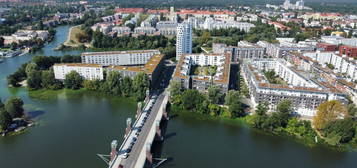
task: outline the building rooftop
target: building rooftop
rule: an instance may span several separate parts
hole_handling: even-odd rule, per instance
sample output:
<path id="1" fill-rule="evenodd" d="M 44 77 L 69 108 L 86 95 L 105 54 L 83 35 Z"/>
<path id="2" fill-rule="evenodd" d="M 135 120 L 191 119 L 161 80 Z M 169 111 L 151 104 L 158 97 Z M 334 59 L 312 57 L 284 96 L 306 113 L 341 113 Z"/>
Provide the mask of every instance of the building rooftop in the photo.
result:
<path id="1" fill-rule="evenodd" d="M 161 52 L 158 50 L 130 50 L 126 51 L 116 51 L 100 52 L 86 52 L 82 53 L 82 56 L 88 56 L 103 55 L 121 54 L 132 53 L 144 53 L 157 52 Z"/>
<path id="2" fill-rule="evenodd" d="M 213 77 L 213 81 L 217 83 L 225 83 L 225 84 L 229 83 L 231 58 L 231 54 L 227 53 L 223 53 L 225 54 L 186 54 L 182 56 L 181 57 L 177 65 L 174 73 L 174 77 L 185 79 L 186 79 L 191 75 L 185 75 L 181 73 L 184 68 L 186 57 L 193 56 L 197 56 L 201 55 L 208 56 L 224 56 L 224 60 L 222 64 L 222 66 L 218 66 L 217 69 L 220 69 L 219 74 L 218 73 L 214 76 Z M 191 77 L 194 78 L 192 79 L 203 81 L 207 81 L 211 80 L 211 76 L 196 75 Z"/>
<path id="3" fill-rule="evenodd" d="M 66 66 L 81 67 L 93 67 L 102 68 L 103 66 L 99 64 L 90 64 L 76 63 L 61 63 L 59 64 L 54 64 L 54 66 Z"/>
<path id="4" fill-rule="evenodd" d="M 139 72 L 143 72 L 147 74 L 152 74 L 164 57 L 164 55 L 162 54 L 159 54 L 152 56 L 145 65 L 139 66 L 109 66 L 109 68 L 110 68 L 122 71 L 128 71 Z"/>

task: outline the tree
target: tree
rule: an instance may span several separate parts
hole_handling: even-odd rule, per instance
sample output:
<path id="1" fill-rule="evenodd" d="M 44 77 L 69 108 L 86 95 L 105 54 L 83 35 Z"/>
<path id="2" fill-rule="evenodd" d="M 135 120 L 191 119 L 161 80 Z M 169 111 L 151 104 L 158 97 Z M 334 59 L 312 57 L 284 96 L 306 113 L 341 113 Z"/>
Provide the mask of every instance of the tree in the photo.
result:
<path id="1" fill-rule="evenodd" d="M 99 91 L 101 86 L 101 81 L 97 79 L 95 80 L 84 80 L 83 83 L 83 87 L 87 89 L 88 90 L 95 91 Z"/>
<path id="2" fill-rule="evenodd" d="M 240 102 L 241 98 L 239 91 L 231 90 L 229 90 L 225 97 L 225 104 L 228 105 L 236 104 L 236 103 Z"/>
<path id="3" fill-rule="evenodd" d="M 355 130 L 355 126 L 354 128 L 355 123 L 354 123 L 353 119 L 349 118 L 345 118 L 347 119 L 337 120 L 333 121 L 326 124 L 322 131 L 323 135 L 329 139 L 331 139 L 327 141 L 329 142 L 333 145 L 341 143 L 346 143 L 352 140 L 355 135 L 354 136 Z"/>
<path id="4" fill-rule="evenodd" d="M 1 100 L 1 97 L 0 100 L 0 108 L 1 110 L 4 106 L 4 105 Z"/>
<path id="5" fill-rule="evenodd" d="M 0 37 L 0 48 L 4 47 L 4 41 L 5 41 L 3 37 Z"/>
<path id="6" fill-rule="evenodd" d="M 150 83 L 149 78 L 146 73 L 139 73 L 134 77 L 133 82 L 133 88 L 135 95 L 136 99 L 139 100 L 144 100 L 146 95 L 146 92 L 149 88 Z"/>
<path id="7" fill-rule="evenodd" d="M 251 121 L 254 128 L 256 128 L 263 129 L 264 125 L 265 122 L 268 117 L 266 113 L 268 112 L 268 108 L 267 103 L 259 103 L 256 108 L 255 113 L 252 117 Z"/>
<path id="8" fill-rule="evenodd" d="M 191 89 L 187 89 L 189 90 L 185 90 L 182 95 L 182 104 L 184 108 L 184 109 L 191 110 L 197 109 L 198 105 L 204 101 L 204 96 L 199 93 L 199 91 Z"/>
<path id="9" fill-rule="evenodd" d="M 122 78 L 121 74 L 117 71 L 110 71 L 107 76 L 103 88 L 105 92 L 115 95 L 121 96 L 121 90 L 120 85 L 121 87 Z"/>
<path id="10" fill-rule="evenodd" d="M 0 130 L 6 130 L 10 125 L 12 121 L 12 118 L 9 113 L 4 110 L 5 109 L 0 109 Z"/>
<path id="11" fill-rule="evenodd" d="M 66 74 L 64 82 L 64 86 L 67 88 L 72 89 L 79 89 L 82 85 L 83 79 L 80 75 L 80 74 L 75 71 L 71 71 L 70 73 Z"/>
<path id="12" fill-rule="evenodd" d="M 38 68 L 37 64 L 36 64 L 32 62 L 30 63 L 28 63 L 26 67 L 26 75 L 28 76 L 30 73 L 38 70 Z"/>
<path id="13" fill-rule="evenodd" d="M 208 97 L 211 103 L 218 104 L 220 101 L 222 97 L 222 93 L 221 95 L 220 90 L 217 86 L 210 86 L 208 89 Z"/>
<path id="14" fill-rule="evenodd" d="M 244 110 L 240 102 L 238 103 L 237 103 L 229 105 L 229 111 L 232 117 L 232 118 L 243 117 L 245 114 Z"/>
<path id="15" fill-rule="evenodd" d="M 339 101 L 335 100 L 331 100 L 333 101 L 327 101 L 319 105 L 319 106 L 317 109 L 317 113 L 315 117 L 313 119 L 313 123 L 314 127 L 318 130 L 321 130 L 329 123 L 348 116 L 347 110 L 345 106 Z"/>
<path id="16" fill-rule="evenodd" d="M 211 35 L 209 31 L 204 31 L 202 35 L 199 40 L 200 44 L 203 45 L 201 44 L 205 44 L 211 39 Z"/>
<path id="17" fill-rule="evenodd" d="M 41 88 L 42 81 L 41 76 L 42 78 L 42 74 L 41 71 L 35 71 L 37 70 L 33 71 L 32 71 L 28 74 L 27 83 L 29 89 L 35 89 L 33 90 Z"/>
<path id="18" fill-rule="evenodd" d="M 267 113 L 269 108 L 268 107 L 267 103 L 263 102 L 265 103 L 260 103 L 258 104 L 256 109 L 255 112 L 257 115 L 262 116 L 266 115 L 266 113 Z"/>
<path id="19" fill-rule="evenodd" d="M 293 103 L 289 100 L 282 100 L 277 106 L 277 114 L 281 117 L 282 121 L 284 124 L 285 126 L 287 123 L 289 118 L 293 111 L 292 104 Z"/>
<path id="20" fill-rule="evenodd" d="M 208 105 L 209 113 L 211 116 L 219 116 L 221 113 L 221 107 L 216 104 L 210 104 Z"/>
<path id="21" fill-rule="evenodd" d="M 62 82 L 56 79 L 55 78 L 53 70 L 51 69 L 52 70 L 42 71 L 41 78 L 42 82 L 41 86 L 47 89 L 52 89 L 56 90 L 57 89 L 61 89 L 63 86 Z"/>
<path id="22" fill-rule="evenodd" d="M 357 114 L 357 108 L 355 104 L 353 103 L 352 103 L 347 106 L 349 115 L 353 117 L 355 117 Z"/>
<path id="23" fill-rule="evenodd" d="M 121 84 L 122 95 L 126 97 L 130 96 L 130 95 L 132 92 L 132 80 L 129 76 L 125 76 L 123 79 L 123 80 Z"/>
<path id="24" fill-rule="evenodd" d="M 171 103 L 176 104 L 180 104 L 182 91 L 181 88 L 181 83 L 177 81 L 171 81 L 169 87 L 170 95 L 170 99 Z"/>
<path id="25" fill-rule="evenodd" d="M 18 118 L 23 116 L 24 114 L 23 104 L 24 104 L 22 100 L 20 98 L 16 97 L 12 97 L 8 99 L 5 103 L 5 111 L 9 113 L 12 118 Z"/>

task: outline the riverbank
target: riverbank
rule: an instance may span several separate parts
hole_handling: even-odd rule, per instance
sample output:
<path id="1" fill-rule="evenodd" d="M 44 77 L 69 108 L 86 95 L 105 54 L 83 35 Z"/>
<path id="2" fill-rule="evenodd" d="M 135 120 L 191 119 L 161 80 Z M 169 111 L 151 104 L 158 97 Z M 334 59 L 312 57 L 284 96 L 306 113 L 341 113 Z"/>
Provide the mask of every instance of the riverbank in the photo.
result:
<path id="1" fill-rule="evenodd" d="M 89 43 L 82 43 L 78 41 L 77 36 L 79 34 L 84 34 L 84 32 L 81 28 L 81 25 L 76 25 L 78 26 L 73 26 L 69 29 L 69 33 L 68 33 L 66 41 L 56 48 L 56 50 L 60 50 L 71 49 L 77 49 L 90 48 L 91 46 L 91 44 Z"/>
<path id="2" fill-rule="evenodd" d="M 191 118 L 197 120 L 208 122 L 217 122 L 223 124 L 231 125 L 232 126 L 245 128 L 251 131 L 268 136 L 275 136 L 281 138 L 287 139 L 296 143 L 300 144 L 309 148 L 313 148 L 320 147 L 327 148 L 334 151 L 343 152 L 350 151 L 357 152 L 357 144 L 350 143 L 348 144 L 343 144 L 339 146 L 334 146 L 330 145 L 324 141 L 320 138 L 317 138 L 318 141 L 316 143 L 315 138 L 310 137 L 300 136 L 296 134 L 289 133 L 286 129 L 279 129 L 274 131 L 270 131 L 261 129 L 254 128 L 252 121 L 253 115 L 248 115 L 243 117 L 235 118 L 234 119 L 227 116 L 222 115 L 218 116 L 213 116 L 205 114 L 193 113 L 195 112 L 180 109 L 178 106 L 172 105 L 170 108 L 170 115 L 175 117 L 178 116 L 182 118 Z"/>

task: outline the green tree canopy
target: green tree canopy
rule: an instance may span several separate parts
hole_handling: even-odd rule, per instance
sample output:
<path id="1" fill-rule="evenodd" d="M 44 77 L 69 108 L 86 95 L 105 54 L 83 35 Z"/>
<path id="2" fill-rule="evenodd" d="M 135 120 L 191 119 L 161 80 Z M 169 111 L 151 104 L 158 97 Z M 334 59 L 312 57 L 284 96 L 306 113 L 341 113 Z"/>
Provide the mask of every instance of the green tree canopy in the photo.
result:
<path id="1" fill-rule="evenodd" d="M 31 62 L 27 64 L 26 69 L 26 74 L 28 77 L 30 73 L 35 71 L 39 70 L 38 66 L 36 66 L 38 65 L 32 62 Z"/>
<path id="2" fill-rule="evenodd" d="M 64 85 L 66 88 L 73 89 L 77 89 L 81 88 L 83 80 L 82 76 L 80 76 L 80 74 L 75 71 L 72 71 L 65 76 Z"/>
<path id="3" fill-rule="evenodd" d="M 133 89 L 135 93 L 135 96 L 137 100 L 144 100 L 146 95 L 146 92 L 149 88 L 150 83 L 149 78 L 146 73 L 139 73 L 134 77 L 133 82 Z"/>
<path id="4" fill-rule="evenodd" d="M 7 112 L 2 108 L 0 108 L 0 130 L 6 130 L 10 125 L 12 121 L 12 118 L 8 112 Z"/>
<path id="5" fill-rule="evenodd" d="M 229 90 L 225 97 L 225 104 L 228 105 L 236 104 L 241 101 L 241 97 L 239 91 L 231 90 Z"/>
<path id="6" fill-rule="evenodd" d="M 27 84 L 29 89 L 37 89 L 41 88 L 42 80 L 42 72 L 40 71 L 35 71 L 37 70 L 29 72 L 27 80 Z"/>
<path id="7" fill-rule="evenodd" d="M 210 86 L 208 89 L 208 97 L 211 103 L 217 104 L 221 101 L 222 95 L 220 92 L 220 89 L 216 86 L 212 85 L 214 86 Z"/>
<path id="8" fill-rule="evenodd" d="M 130 95 L 132 92 L 132 79 L 130 77 L 126 76 L 123 79 L 121 87 L 122 93 L 122 95 L 126 97 L 130 96 Z"/>
<path id="9" fill-rule="evenodd" d="M 20 98 L 16 97 L 10 97 L 5 103 L 5 111 L 9 113 L 12 118 L 16 118 L 21 117 L 24 115 L 23 102 Z"/>
<path id="10" fill-rule="evenodd" d="M 204 96 L 203 95 L 199 93 L 199 91 L 191 89 L 187 89 L 189 90 L 185 90 L 182 95 L 182 104 L 184 108 L 188 110 L 192 110 L 197 109 L 198 105 L 205 100 Z"/>
<path id="11" fill-rule="evenodd" d="M 106 79 L 104 83 L 104 88 L 102 89 L 108 93 L 109 93 L 116 95 L 121 95 L 121 90 L 120 85 L 121 87 L 122 78 L 121 74 L 117 71 L 112 71 L 108 72 Z"/>

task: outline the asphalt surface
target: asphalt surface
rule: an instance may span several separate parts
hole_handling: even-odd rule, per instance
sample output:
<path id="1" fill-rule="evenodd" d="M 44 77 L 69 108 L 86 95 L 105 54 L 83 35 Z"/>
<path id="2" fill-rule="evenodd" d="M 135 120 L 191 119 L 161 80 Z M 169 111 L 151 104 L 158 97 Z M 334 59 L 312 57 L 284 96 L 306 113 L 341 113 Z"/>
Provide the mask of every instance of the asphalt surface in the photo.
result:
<path id="1" fill-rule="evenodd" d="M 124 167 L 125 168 L 130 168 L 134 167 L 143 148 L 146 148 L 146 146 L 145 142 L 147 138 L 151 128 L 154 123 L 160 107 L 162 103 L 164 98 L 164 94 L 162 92 L 158 97 L 153 107 L 149 116 L 140 133 L 137 141 L 134 145 L 130 153 L 129 154 L 128 158 L 122 160 L 122 164 Z"/>

